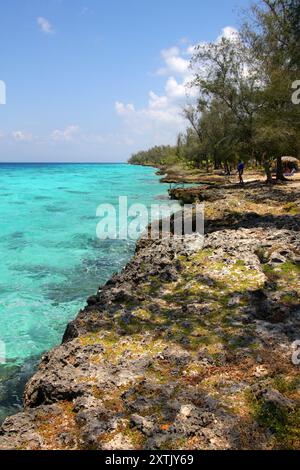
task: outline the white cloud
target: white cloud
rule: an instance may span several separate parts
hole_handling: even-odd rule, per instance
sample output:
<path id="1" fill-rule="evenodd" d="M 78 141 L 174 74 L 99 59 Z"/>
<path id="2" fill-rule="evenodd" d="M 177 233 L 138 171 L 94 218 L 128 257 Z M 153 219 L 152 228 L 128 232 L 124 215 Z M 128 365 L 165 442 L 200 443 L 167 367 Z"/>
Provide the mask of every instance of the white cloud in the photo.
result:
<path id="1" fill-rule="evenodd" d="M 173 47 L 165 49 L 164 48 L 161 52 L 161 56 L 162 56 L 164 60 L 167 60 L 173 57 L 180 56 L 180 48 L 177 46 L 173 46 Z"/>
<path id="2" fill-rule="evenodd" d="M 173 77 L 169 77 L 165 86 L 165 89 L 167 97 L 177 99 L 182 98 L 186 98 L 187 94 L 187 89 L 185 85 L 185 83 L 178 83 L 176 79 Z"/>
<path id="3" fill-rule="evenodd" d="M 224 38 L 234 42 L 238 40 L 239 36 L 239 33 L 237 29 L 233 27 L 229 26 L 228 26 L 224 28 L 223 28 L 222 32 L 217 39 L 218 40 L 215 42 L 219 42 Z"/>
<path id="4" fill-rule="evenodd" d="M 185 128 L 186 123 L 182 115 L 182 109 L 188 100 L 193 99 L 196 95 L 196 90 L 189 88 L 189 83 L 191 79 L 190 60 L 193 51 L 187 51 L 188 44 L 184 41 L 180 45 L 161 50 L 161 55 L 163 62 L 163 66 L 155 73 L 158 75 L 166 75 L 166 80 L 164 86 L 164 92 L 159 94 L 151 90 L 148 96 L 148 102 L 145 107 L 138 109 L 132 104 L 128 104 L 118 101 L 115 104 L 115 109 L 118 115 L 121 116 L 124 122 L 126 131 L 129 136 L 138 136 L 148 138 L 151 144 L 168 143 L 174 142 L 176 135 Z"/>
<path id="5" fill-rule="evenodd" d="M 165 96 L 159 96 L 152 91 L 150 91 L 149 94 L 149 109 L 162 109 L 167 108 L 168 104 L 168 98 Z"/>
<path id="6" fill-rule="evenodd" d="M 96 133 L 86 132 L 80 129 L 80 127 L 76 125 L 70 125 L 63 129 L 57 129 L 53 131 L 50 135 L 50 141 L 57 143 L 80 144 L 95 144 L 97 145 L 114 141 L 114 134 L 107 134 L 105 135 Z M 49 141 L 49 136 L 46 140 Z"/>
<path id="7" fill-rule="evenodd" d="M 118 101 L 115 104 L 115 109 L 117 113 L 123 120 L 125 127 L 125 131 L 129 138 L 139 136 L 143 146 L 150 144 L 151 145 L 162 143 L 170 143 L 174 142 L 176 135 L 186 127 L 186 123 L 182 115 L 182 110 L 183 106 L 194 100 L 197 96 L 198 90 L 190 87 L 193 72 L 190 68 L 190 60 L 195 51 L 198 46 L 206 46 L 208 42 L 200 42 L 197 44 L 189 44 L 187 40 L 180 41 L 180 46 L 176 45 L 162 50 L 161 55 L 163 62 L 162 66 L 155 75 L 166 76 L 166 81 L 164 85 L 164 92 L 159 94 L 152 90 L 149 93 L 148 102 L 146 106 L 138 109 L 132 103 L 128 104 Z M 224 38 L 234 41 L 238 40 L 238 31 L 230 26 L 226 26 L 215 40 L 216 44 Z"/>
<path id="8" fill-rule="evenodd" d="M 188 72 L 189 68 L 189 61 L 181 56 L 181 51 L 178 45 L 170 48 L 161 50 L 161 55 L 165 64 L 164 66 L 157 71 L 157 75 L 162 75 L 173 74 L 184 75 Z"/>
<path id="9" fill-rule="evenodd" d="M 13 131 L 12 134 L 13 139 L 17 142 L 30 142 L 34 139 L 33 138 L 32 134 L 23 131 L 17 130 L 19 131 Z"/>
<path id="10" fill-rule="evenodd" d="M 138 110 L 134 109 L 123 103 L 116 103 L 116 109 L 123 111 L 118 113 L 122 118 L 125 126 L 124 133 L 128 137 L 126 143 L 128 146 L 130 141 L 141 141 L 141 145 L 152 145 L 164 143 L 169 143 L 173 141 L 175 136 L 184 126 L 184 120 L 180 113 L 180 107 L 177 102 L 170 97 L 165 95 L 159 96 L 150 90 L 147 106 Z"/>
<path id="11" fill-rule="evenodd" d="M 54 33 L 54 31 L 53 27 L 50 22 L 46 18 L 42 17 L 38 17 L 37 19 L 37 23 L 41 32 L 42 32 L 45 34 L 50 34 Z"/>
<path id="12" fill-rule="evenodd" d="M 190 45 L 190 47 L 189 45 L 186 52 L 188 53 L 186 54 L 193 55 L 196 49 L 196 46 L 194 45 Z"/>
<path id="13" fill-rule="evenodd" d="M 149 92 L 148 103 L 146 107 L 138 110 L 131 104 L 127 104 L 120 102 L 115 102 L 115 107 L 117 114 L 121 116 L 126 120 L 127 124 L 131 125 L 134 130 L 139 133 L 142 129 L 147 128 L 155 122 L 169 123 L 172 125 L 182 122 L 179 103 L 185 94 L 185 89 L 182 85 L 178 84 L 174 78 L 170 77 L 167 82 L 165 87 L 166 95 L 158 95 L 152 91 Z"/>
<path id="14" fill-rule="evenodd" d="M 60 141 L 69 142 L 73 140 L 76 135 L 79 131 L 79 127 L 75 125 L 71 125 L 62 130 L 54 130 L 51 135 L 51 139 L 54 141 Z"/>
<path id="15" fill-rule="evenodd" d="M 116 101 L 118 102 L 115 103 L 115 107 L 117 114 L 121 115 L 125 115 L 129 113 L 134 112 L 135 110 L 134 106 L 131 104 L 127 104 L 125 105 L 124 103 Z"/>

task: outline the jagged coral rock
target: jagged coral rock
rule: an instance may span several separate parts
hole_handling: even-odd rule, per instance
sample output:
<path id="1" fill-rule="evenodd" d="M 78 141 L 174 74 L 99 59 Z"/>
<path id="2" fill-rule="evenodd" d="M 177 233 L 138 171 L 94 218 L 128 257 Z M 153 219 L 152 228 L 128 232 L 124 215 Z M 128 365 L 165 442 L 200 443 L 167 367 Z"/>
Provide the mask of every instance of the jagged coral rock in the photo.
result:
<path id="1" fill-rule="evenodd" d="M 250 187 L 237 195 L 235 188 L 206 190 L 206 234 L 204 240 L 196 233 L 181 237 L 148 240 L 144 237 L 138 242 L 135 256 L 122 272 L 116 275 L 93 296 L 88 299 L 87 305 L 68 326 L 61 345 L 43 356 L 38 371 L 27 384 L 24 396 L 24 411 L 5 420 L 0 432 L 0 449 L 247 449 L 300 448 L 299 427 L 299 370 L 291 362 L 291 345 L 300 335 L 299 272 L 299 214 L 291 214 L 284 209 L 287 196 L 282 188 L 270 193 L 270 189 Z M 275 420 L 268 413 L 277 407 L 281 408 Z"/>

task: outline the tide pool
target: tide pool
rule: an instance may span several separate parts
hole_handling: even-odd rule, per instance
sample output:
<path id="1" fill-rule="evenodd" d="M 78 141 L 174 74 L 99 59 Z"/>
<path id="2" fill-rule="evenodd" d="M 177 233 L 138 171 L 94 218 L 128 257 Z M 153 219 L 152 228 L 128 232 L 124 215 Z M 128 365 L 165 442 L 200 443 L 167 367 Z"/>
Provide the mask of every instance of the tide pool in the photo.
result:
<path id="1" fill-rule="evenodd" d="M 117 205 L 119 196 L 127 196 L 129 205 L 138 202 L 149 206 L 166 197 L 168 186 L 160 183 L 154 169 L 123 164 L 0 164 L 0 195 L 1 207 L 0 244 L 0 339 L 6 350 L 6 363 L 0 367 L 0 407 L 3 415 L 13 412 L 15 407 L 20 405 L 20 395 L 24 381 L 32 372 L 37 360 L 43 352 L 60 343 L 66 325 L 84 305 L 87 297 L 95 293 L 99 285 L 103 284 L 113 273 L 120 270 L 134 253 L 135 244 L 134 240 L 99 240 L 96 236 L 96 228 L 99 220 L 96 216 L 97 207 L 102 203 Z"/>

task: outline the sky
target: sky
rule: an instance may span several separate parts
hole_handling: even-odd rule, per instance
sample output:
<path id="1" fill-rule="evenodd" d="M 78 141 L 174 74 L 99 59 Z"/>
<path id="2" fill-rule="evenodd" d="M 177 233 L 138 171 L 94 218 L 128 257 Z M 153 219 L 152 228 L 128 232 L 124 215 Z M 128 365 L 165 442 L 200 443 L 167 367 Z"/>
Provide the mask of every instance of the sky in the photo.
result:
<path id="1" fill-rule="evenodd" d="M 3 96 L 4 83 L 6 90 L 6 103 L 0 105 L 0 162 L 125 162 L 133 152 L 162 144 L 173 144 L 178 133 L 187 127 L 181 111 L 184 105 L 196 98 L 196 91 L 187 86 L 191 78 L 189 63 L 195 44 L 217 41 L 222 35 L 231 36 L 241 23 L 241 10 L 249 5 L 250 0 L 43 0 L 0 0 L 0 103 L 4 101 Z"/>

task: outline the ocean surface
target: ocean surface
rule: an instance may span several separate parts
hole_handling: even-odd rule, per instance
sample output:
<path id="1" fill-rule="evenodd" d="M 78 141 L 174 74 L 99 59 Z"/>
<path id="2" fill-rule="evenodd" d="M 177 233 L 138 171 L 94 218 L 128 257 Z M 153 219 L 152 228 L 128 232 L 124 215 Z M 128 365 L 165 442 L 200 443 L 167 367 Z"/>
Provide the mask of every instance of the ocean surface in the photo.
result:
<path id="1" fill-rule="evenodd" d="M 1 204 L 0 247 L 0 337 L 2 353 L 5 348 L 6 362 L 0 366 L 0 420 L 19 409 L 21 402 L 21 396 L 25 382 L 33 372 L 42 353 L 59 344 L 68 321 L 74 318 L 89 296 L 115 272 L 120 271 L 134 253 L 135 240 L 99 240 L 96 235 L 96 227 L 100 219 L 96 215 L 97 206 L 106 202 L 118 207 L 118 196 L 127 196 L 129 204 L 142 203 L 149 207 L 153 203 L 166 202 L 168 186 L 160 183 L 153 168 L 114 164 L 0 164 L 0 198 Z"/>

